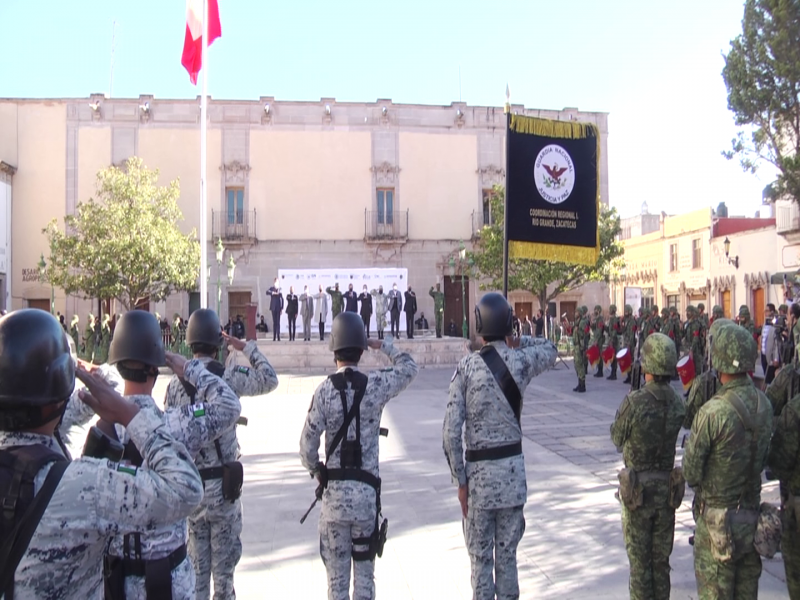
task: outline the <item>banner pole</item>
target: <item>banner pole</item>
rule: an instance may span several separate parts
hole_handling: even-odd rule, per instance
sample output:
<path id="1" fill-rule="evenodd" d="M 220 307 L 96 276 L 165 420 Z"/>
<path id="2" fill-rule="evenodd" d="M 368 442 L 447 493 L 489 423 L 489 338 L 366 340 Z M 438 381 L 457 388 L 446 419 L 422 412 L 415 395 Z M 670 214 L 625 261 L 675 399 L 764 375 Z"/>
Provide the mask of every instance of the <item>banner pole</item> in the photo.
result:
<path id="1" fill-rule="evenodd" d="M 207 287 L 208 283 L 207 262 L 208 243 L 207 234 L 207 111 L 208 76 L 209 68 L 207 62 L 208 34 L 208 0 L 203 0 L 202 47 L 201 61 L 202 69 L 202 88 L 200 126 L 200 204 L 199 208 L 200 270 L 199 284 L 200 292 L 200 308 L 207 309 L 208 301 Z"/>
<path id="2" fill-rule="evenodd" d="M 510 123 L 511 117 L 510 106 L 506 102 L 506 129 L 505 152 L 505 176 L 506 180 L 505 191 L 504 214 L 504 228 L 503 251 L 503 294 L 506 299 L 508 298 L 508 276 L 509 254 L 508 226 L 509 210 L 508 208 L 510 199 L 508 184 L 509 160 L 510 136 Z"/>

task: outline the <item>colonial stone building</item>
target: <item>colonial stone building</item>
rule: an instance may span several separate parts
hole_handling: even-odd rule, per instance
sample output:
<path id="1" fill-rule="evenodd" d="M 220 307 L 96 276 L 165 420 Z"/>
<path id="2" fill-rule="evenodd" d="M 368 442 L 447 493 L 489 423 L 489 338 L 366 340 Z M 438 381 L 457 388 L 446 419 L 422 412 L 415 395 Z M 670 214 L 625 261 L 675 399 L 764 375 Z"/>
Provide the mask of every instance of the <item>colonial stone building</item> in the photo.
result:
<path id="1" fill-rule="evenodd" d="M 494 184 L 504 184 L 505 119 L 502 108 L 454 103 L 448 106 L 403 105 L 384 100 L 368 103 L 345 103 L 329 98 L 314 102 L 275 101 L 271 96 L 253 100 L 210 100 L 208 114 L 208 214 L 199 215 L 199 100 L 164 100 L 148 96 L 123 100 L 94 94 L 88 98 L 40 100 L 0 99 L 0 203 L 8 201 L 9 211 L 0 206 L 0 218 L 12 233 L 0 271 L 0 296 L 7 307 L 49 306 L 51 289 L 35 277 L 40 255 L 49 256 L 43 229 L 50 220 L 74 211 L 77 203 L 94 195 L 96 172 L 136 154 L 151 168 L 159 168 L 162 184 L 179 177 L 185 230 L 197 229 L 202 217 L 209 223 L 209 307 L 216 304 L 218 274 L 222 282 L 222 317 L 253 303 L 263 308 L 265 291 L 280 268 L 327 268 L 406 267 L 410 285 L 419 292 L 419 309 L 431 315 L 434 308 L 426 290 L 440 280 L 447 297 L 446 322 L 473 312 L 462 305 L 462 273 L 466 303 L 471 305 L 479 291 L 459 253 L 462 244 L 467 247 L 489 217 L 486 194 Z M 602 201 L 608 204 L 607 114 L 574 110 L 548 111 L 512 106 L 511 110 L 526 115 L 596 123 L 601 133 L 600 179 Z M 200 303 L 199 294 L 177 294 L 151 309 L 171 317 L 173 311 L 185 316 Z M 93 304 L 55 290 L 55 308 L 67 314 L 88 312 Z M 592 305 L 608 296 L 604 286 L 594 283 L 564 300 Z M 538 304 L 529 293 L 515 293 L 511 299 L 534 311 Z M 213 244 L 220 237 L 227 251 L 220 270 L 215 260 Z M 237 265 L 232 285 L 225 272 L 229 254 Z"/>

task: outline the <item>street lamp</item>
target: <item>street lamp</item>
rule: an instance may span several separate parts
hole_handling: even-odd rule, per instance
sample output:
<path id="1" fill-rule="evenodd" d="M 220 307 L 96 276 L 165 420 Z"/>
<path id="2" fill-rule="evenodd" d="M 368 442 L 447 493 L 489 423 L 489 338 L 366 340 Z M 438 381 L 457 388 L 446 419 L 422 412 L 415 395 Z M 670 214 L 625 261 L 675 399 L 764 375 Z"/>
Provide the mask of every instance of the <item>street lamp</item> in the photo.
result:
<path id="1" fill-rule="evenodd" d="M 236 265 L 232 255 L 229 255 L 229 259 L 227 267 L 227 273 L 228 277 L 229 285 L 232 285 L 233 283 L 235 273 Z"/>
<path id="2" fill-rule="evenodd" d="M 42 253 L 38 265 L 38 269 L 40 280 L 40 282 L 44 282 L 46 273 L 46 266 L 47 266 Z M 51 314 L 55 315 L 54 300 L 54 288 L 51 281 L 51 291 L 50 310 Z"/>
<path id="3" fill-rule="evenodd" d="M 221 297 L 221 270 L 222 262 L 225 250 L 220 237 L 218 237 L 215 247 L 215 254 L 218 267 L 217 272 L 217 310 L 218 316 L 220 311 Z"/>
<path id="4" fill-rule="evenodd" d="M 723 243 L 726 258 L 729 264 L 733 264 L 737 270 L 739 267 L 739 258 L 737 254 L 732 260 L 729 256 L 730 247 L 731 243 L 729 239 L 726 237 Z"/>

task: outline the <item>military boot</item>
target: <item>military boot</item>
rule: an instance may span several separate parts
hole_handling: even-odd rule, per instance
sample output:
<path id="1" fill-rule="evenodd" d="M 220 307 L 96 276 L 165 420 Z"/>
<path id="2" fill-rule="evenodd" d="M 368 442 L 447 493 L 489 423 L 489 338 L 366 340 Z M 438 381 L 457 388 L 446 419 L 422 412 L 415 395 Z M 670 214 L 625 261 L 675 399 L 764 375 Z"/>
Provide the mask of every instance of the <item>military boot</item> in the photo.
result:
<path id="1" fill-rule="evenodd" d="M 579 383 L 579 387 L 578 392 L 582 392 L 580 393 L 586 392 L 585 379 L 581 379 Z"/>
<path id="2" fill-rule="evenodd" d="M 632 380 L 631 377 L 630 370 L 626 378 L 623 382 L 625 384 L 630 384 Z"/>
<path id="3" fill-rule="evenodd" d="M 585 390 L 581 389 L 584 388 L 584 380 L 579 378 L 578 385 L 571 391 L 576 392 L 580 392 Z"/>
<path id="4" fill-rule="evenodd" d="M 603 368 L 602 361 L 598 363 L 596 374 L 595 372 L 594 377 L 603 377 Z"/>
<path id="5" fill-rule="evenodd" d="M 611 380 L 612 381 L 617 380 L 617 374 L 616 369 L 613 369 L 611 373 L 607 378 L 607 380 Z"/>

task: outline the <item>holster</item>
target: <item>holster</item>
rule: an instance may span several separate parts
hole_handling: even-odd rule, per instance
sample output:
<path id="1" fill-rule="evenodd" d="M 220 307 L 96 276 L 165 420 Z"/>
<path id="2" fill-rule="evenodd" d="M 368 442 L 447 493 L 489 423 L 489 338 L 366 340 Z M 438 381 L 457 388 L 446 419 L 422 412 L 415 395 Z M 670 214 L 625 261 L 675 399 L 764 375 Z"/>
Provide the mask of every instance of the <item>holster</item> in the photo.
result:
<path id="1" fill-rule="evenodd" d="M 624 468 L 618 472 L 619 488 L 619 497 L 624 506 L 629 510 L 633 511 L 642 506 L 644 502 L 644 490 L 642 485 L 638 480 L 637 475 L 635 470 L 628 468 Z"/>
<path id="2" fill-rule="evenodd" d="M 105 600 L 125 600 L 125 578 L 123 562 L 122 558 L 105 555 L 103 559 L 103 570 L 104 592 Z"/>
<path id="3" fill-rule="evenodd" d="M 145 588 L 147 598 L 157 598 L 165 600 L 172 600 L 172 578 L 171 567 L 169 559 L 165 558 L 164 559 L 147 561 L 145 565 Z"/>
<path id="4" fill-rule="evenodd" d="M 238 461 L 223 463 L 222 468 L 222 495 L 225 500 L 233 501 L 241 497 L 243 482 L 243 465 Z"/>
<path id="5" fill-rule="evenodd" d="M 122 460 L 124 452 L 124 447 L 122 443 L 112 438 L 101 430 L 96 426 L 92 426 L 89 431 L 83 449 L 83 456 L 109 460 L 113 462 L 118 462 Z"/>
<path id="6" fill-rule="evenodd" d="M 681 506 L 685 493 L 686 482 L 681 467 L 674 467 L 670 473 L 669 482 L 669 494 L 668 503 L 671 508 L 677 509 Z"/>

